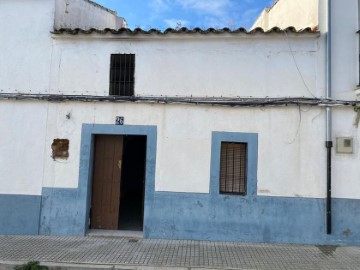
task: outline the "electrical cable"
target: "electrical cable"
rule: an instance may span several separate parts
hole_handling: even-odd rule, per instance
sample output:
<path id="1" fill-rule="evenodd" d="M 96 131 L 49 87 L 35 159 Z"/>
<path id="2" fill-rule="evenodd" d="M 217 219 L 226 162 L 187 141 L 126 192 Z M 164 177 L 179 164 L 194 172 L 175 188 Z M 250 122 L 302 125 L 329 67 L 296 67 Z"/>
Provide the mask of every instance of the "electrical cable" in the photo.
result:
<path id="1" fill-rule="evenodd" d="M 338 100 L 303 97 L 257 98 L 248 97 L 244 98 L 236 97 L 233 98 L 229 97 L 201 97 L 157 96 L 103 96 L 81 95 L 69 95 L 47 94 L 33 94 L 11 93 L 0 93 L 0 100 L 8 99 L 17 100 L 38 100 L 58 103 L 59 102 L 75 101 L 84 102 L 102 102 L 119 103 L 123 102 L 144 103 L 176 104 L 214 105 L 236 107 L 254 107 L 277 106 L 328 106 L 332 107 L 337 106 L 356 106 L 360 105 L 360 100 Z"/>
<path id="2" fill-rule="evenodd" d="M 286 34 L 287 41 L 289 48 L 290 51 L 295 65 L 302 81 L 306 89 L 312 97 L 316 98 L 316 97 L 312 92 L 308 86 L 305 80 L 297 63 L 294 53 L 292 49 L 288 35 L 286 31 L 284 29 L 285 36 Z"/>

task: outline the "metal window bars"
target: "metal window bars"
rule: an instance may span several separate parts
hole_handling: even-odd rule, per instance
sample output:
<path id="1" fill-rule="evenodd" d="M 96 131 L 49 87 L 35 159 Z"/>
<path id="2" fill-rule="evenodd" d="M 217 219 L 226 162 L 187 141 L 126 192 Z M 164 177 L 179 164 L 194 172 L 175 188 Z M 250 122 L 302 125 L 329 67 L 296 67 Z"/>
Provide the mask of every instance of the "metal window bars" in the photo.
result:
<path id="1" fill-rule="evenodd" d="M 134 96 L 134 88 L 135 78 L 134 74 L 135 68 L 135 54 L 111 54 L 110 75 L 110 87 L 109 94 L 116 96 Z"/>

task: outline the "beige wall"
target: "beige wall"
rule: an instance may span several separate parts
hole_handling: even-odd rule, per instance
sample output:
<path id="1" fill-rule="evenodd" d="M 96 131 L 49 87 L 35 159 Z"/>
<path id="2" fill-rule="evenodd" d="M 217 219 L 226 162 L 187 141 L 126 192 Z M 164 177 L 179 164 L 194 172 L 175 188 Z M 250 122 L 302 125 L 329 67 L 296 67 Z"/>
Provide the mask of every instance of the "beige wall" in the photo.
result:
<path id="1" fill-rule="evenodd" d="M 126 27 L 126 23 L 124 19 L 117 16 L 116 12 L 107 9 L 87 0 L 56 0 L 55 2 L 56 8 L 54 26 L 55 29 L 64 28 L 80 28 L 84 29 L 95 28 L 99 29 L 112 28 L 117 29 L 121 28 Z"/>
<path id="2" fill-rule="evenodd" d="M 258 27 L 262 27 L 265 31 L 274 27 L 278 27 L 282 29 L 292 26 L 298 29 L 301 29 L 309 27 L 313 28 L 318 26 L 318 0 L 279 0 L 272 8 L 268 8 L 264 10 L 254 24 L 251 29 Z"/>

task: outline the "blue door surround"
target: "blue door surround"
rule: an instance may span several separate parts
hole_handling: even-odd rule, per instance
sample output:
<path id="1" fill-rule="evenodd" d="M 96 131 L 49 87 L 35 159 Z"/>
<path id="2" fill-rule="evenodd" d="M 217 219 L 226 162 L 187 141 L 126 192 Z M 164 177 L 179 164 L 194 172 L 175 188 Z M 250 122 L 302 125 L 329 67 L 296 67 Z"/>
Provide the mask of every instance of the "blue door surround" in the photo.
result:
<path id="1" fill-rule="evenodd" d="M 95 135 L 143 135 L 147 137 L 146 160 L 145 192 L 144 211 L 144 229 L 146 226 L 146 221 L 149 214 L 149 203 L 154 195 L 155 185 L 156 144 L 157 142 L 157 126 L 139 126 L 96 124 L 83 124 L 82 128 L 80 158 L 79 178 L 78 189 L 43 188 L 42 206 L 40 222 L 40 234 L 51 235 L 85 235 L 89 226 L 89 214 L 91 197 L 94 139 Z"/>

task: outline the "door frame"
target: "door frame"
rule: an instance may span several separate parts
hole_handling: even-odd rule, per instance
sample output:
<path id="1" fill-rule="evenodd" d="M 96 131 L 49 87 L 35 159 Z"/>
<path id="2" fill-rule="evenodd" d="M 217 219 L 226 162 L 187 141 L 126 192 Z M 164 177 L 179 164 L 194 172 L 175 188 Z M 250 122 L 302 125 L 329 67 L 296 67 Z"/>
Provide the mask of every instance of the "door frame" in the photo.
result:
<path id="1" fill-rule="evenodd" d="M 149 214 L 149 207 L 154 198 L 155 186 L 156 149 L 157 149 L 157 126 L 127 125 L 93 124 L 83 124 L 82 127 L 80 156 L 79 183 L 78 190 L 79 204 L 80 202 L 78 215 L 83 217 L 81 218 L 83 225 L 80 225 L 84 228 L 83 233 L 85 236 L 89 228 L 92 184 L 93 164 L 95 135 L 140 135 L 147 136 L 146 153 L 145 185 L 143 223 L 143 234 L 146 235 L 147 221 Z"/>

